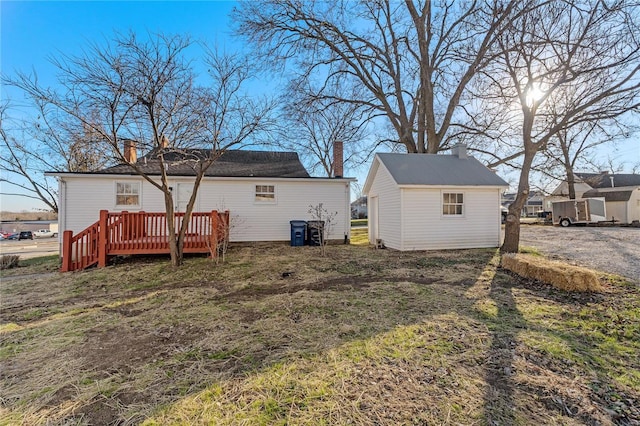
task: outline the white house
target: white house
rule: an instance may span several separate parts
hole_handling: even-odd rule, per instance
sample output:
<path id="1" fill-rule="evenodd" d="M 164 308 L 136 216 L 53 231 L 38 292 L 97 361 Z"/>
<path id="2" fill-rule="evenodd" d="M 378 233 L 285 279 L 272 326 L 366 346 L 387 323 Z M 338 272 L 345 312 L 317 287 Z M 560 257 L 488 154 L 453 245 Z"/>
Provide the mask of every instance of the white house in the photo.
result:
<path id="1" fill-rule="evenodd" d="M 364 185 L 364 193 L 368 196 L 369 240 L 373 244 L 380 240 L 387 247 L 399 250 L 422 250 L 496 247 L 500 245 L 501 223 L 500 207 L 501 193 L 509 186 L 506 182 L 474 158 L 467 156 L 465 145 L 458 145 L 453 150 L 452 155 L 380 153 L 376 154 Z"/>
<path id="2" fill-rule="evenodd" d="M 575 194 L 577 199 L 586 198 L 604 198 L 607 220 L 614 220 L 620 223 L 631 223 L 635 221 L 640 221 L 640 174 L 611 174 L 605 171 L 600 173 L 575 173 Z M 550 207 L 553 201 L 569 200 L 568 183 L 563 180 L 545 201 L 545 205 Z"/>
<path id="3" fill-rule="evenodd" d="M 351 214 L 352 219 L 363 219 L 367 217 L 367 197 L 361 196 L 351 203 Z"/>
<path id="4" fill-rule="evenodd" d="M 207 171 L 197 195 L 194 211 L 229 210 L 231 220 L 230 241 L 286 241 L 290 239 L 290 220 L 314 220 L 308 212 L 310 207 L 321 203 L 328 212 L 337 213 L 328 239 L 341 240 L 350 239 L 350 183 L 356 179 L 342 177 L 341 165 L 336 168 L 336 178 L 311 178 L 295 153 L 284 152 L 242 151 L 228 150 Z M 47 174 L 59 179 L 59 230 L 72 230 L 75 234 L 99 220 L 99 210 L 161 212 L 165 211 L 163 193 L 133 171 L 130 164 L 125 163 L 92 173 L 75 173 L 53 172 Z M 190 165 L 166 154 L 168 165 L 169 184 L 173 195 L 176 211 L 184 211 L 192 191 L 195 172 Z M 126 156 L 150 175 L 160 177 L 159 161 L 150 153 L 137 160 L 134 147 Z"/>

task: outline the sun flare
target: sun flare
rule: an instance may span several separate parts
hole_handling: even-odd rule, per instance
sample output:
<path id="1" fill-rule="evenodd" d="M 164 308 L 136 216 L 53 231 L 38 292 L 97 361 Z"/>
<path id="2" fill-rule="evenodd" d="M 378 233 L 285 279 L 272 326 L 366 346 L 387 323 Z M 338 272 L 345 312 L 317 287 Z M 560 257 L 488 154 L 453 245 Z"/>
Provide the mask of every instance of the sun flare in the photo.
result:
<path id="1" fill-rule="evenodd" d="M 528 89 L 528 90 L 526 94 L 526 99 L 528 104 L 531 104 L 539 101 L 544 97 L 545 93 L 543 90 L 541 90 L 539 86 L 535 85 Z"/>

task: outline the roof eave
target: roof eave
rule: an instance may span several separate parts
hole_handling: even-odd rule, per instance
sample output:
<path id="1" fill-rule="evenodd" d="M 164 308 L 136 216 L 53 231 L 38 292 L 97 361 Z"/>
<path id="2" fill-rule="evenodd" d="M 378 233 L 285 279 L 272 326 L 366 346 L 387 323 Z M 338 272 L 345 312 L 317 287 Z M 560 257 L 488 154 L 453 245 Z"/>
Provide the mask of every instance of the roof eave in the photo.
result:
<path id="1" fill-rule="evenodd" d="M 504 184 L 496 185 L 498 184 L 480 185 L 475 185 L 467 184 L 463 185 L 453 184 L 440 184 L 436 185 L 430 184 L 399 184 L 398 186 L 399 188 L 414 189 L 418 189 L 431 188 L 435 189 L 450 188 L 454 187 L 457 188 L 501 188 L 499 189 L 509 188 L 509 184 Z"/>
<path id="2" fill-rule="evenodd" d="M 354 182 L 358 179 L 354 177 L 342 177 L 338 178 L 320 177 L 276 177 L 242 176 L 208 176 L 204 175 L 203 180 L 280 180 L 311 181 L 324 181 L 347 182 Z M 130 178 L 134 177 L 143 178 L 142 175 L 133 173 L 129 174 L 85 173 L 63 172 L 45 172 L 45 176 L 54 177 L 91 178 Z M 195 175 L 168 175 L 169 179 L 179 178 L 182 179 L 194 179 Z M 160 174 L 146 175 L 156 179 L 161 176 Z"/>
<path id="3" fill-rule="evenodd" d="M 376 153 L 373 160 L 370 168 L 364 183 L 362 191 L 363 194 L 368 195 L 372 185 L 374 177 L 381 163 L 380 159 L 378 154 Z"/>

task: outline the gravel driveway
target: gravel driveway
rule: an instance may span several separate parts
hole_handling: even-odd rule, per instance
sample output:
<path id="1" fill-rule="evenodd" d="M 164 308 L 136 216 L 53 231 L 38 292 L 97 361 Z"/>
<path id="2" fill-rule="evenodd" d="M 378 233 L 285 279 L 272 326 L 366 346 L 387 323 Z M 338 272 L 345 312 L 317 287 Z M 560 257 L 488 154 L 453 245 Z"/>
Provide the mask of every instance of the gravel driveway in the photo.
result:
<path id="1" fill-rule="evenodd" d="M 524 224 L 521 227 L 520 246 L 536 247 L 540 252 L 552 258 L 565 260 L 575 264 L 625 276 L 637 283 L 640 282 L 640 228 L 594 227 L 574 227 L 564 228 L 552 226 L 528 225 Z"/>

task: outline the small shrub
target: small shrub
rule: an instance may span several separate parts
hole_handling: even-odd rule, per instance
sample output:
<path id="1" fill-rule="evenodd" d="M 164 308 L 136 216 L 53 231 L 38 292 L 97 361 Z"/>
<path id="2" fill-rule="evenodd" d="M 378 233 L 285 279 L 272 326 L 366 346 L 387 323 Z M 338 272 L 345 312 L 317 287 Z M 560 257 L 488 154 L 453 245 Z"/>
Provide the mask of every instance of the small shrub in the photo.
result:
<path id="1" fill-rule="evenodd" d="M 319 227 L 318 232 L 320 251 L 322 257 L 326 256 L 326 247 L 328 239 L 331 234 L 338 212 L 328 212 L 323 206 L 323 202 L 316 205 L 309 205 L 308 214 L 309 212 L 314 222 L 322 223 Z M 309 223 L 308 226 L 312 226 Z M 311 233 L 311 230 L 307 231 Z"/>
<path id="2" fill-rule="evenodd" d="M 584 268 L 546 259 L 541 257 L 524 254 L 506 254 L 502 256 L 502 266 L 507 269 L 523 277 L 528 278 L 535 279 L 566 291 L 590 291 L 599 292 L 603 289 L 595 273 L 591 270 Z"/>
<path id="3" fill-rule="evenodd" d="M 19 262 L 19 256 L 17 255 L 3 255 L 0 259 L 0 270 L 4 270 L 12 268 L 17 267 Z"/>

